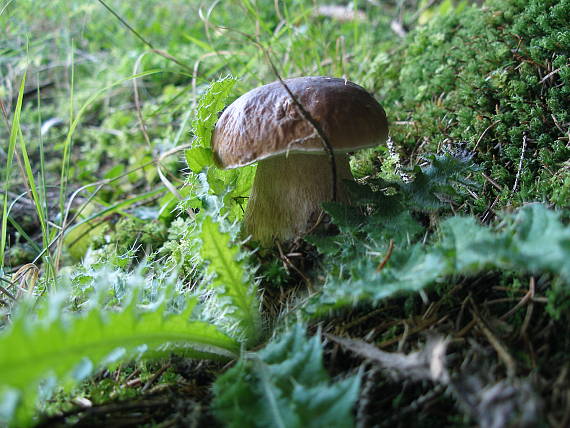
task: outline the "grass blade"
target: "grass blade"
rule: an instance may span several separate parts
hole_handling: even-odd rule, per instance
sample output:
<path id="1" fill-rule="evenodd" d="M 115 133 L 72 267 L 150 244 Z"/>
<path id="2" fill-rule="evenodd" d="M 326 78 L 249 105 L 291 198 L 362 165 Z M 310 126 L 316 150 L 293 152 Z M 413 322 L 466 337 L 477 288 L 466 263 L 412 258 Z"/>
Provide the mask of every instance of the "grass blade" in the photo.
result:
<path id="1" fill-rule="evenodd" d="M 7 237 L 8 207 L 8 191 L 10 187 L 10 178 L 12 171 L 12 164 L 15 152 L 16 140 L 19 134 L 20 124 L 20 117 L 25 87 L 26 76 L 26 72 L 24 72 L 20 86 L 10 134 L 6 165 L 6 169 L 2 210 L 2 225 L 0 233 L 0 269 L 3 269 Z"/>

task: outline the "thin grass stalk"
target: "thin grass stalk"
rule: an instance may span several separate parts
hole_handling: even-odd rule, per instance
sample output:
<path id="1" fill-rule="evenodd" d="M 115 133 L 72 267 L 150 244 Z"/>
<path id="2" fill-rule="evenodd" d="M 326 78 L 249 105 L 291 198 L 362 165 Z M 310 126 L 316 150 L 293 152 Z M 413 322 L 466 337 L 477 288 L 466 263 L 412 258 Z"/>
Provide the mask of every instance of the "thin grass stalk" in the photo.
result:
<path id="1" fill-rule="evenodd" d="M 19 223 L 8 214 L 8 221 L 16 230 L 30 245 L 33 249 L 39 253 L 43 250 L 42 249 L 27 233 L 20 225 Z"/>
<path id="2" fill-rule="evenodd" d="M 6 165 L 6 170 L 4 186 L 4 192 L 2 208 L 2 218 L 0 236 L 0 269 L 3 270 L 4 266 L 4 262 L 7 239 L 8 207 L 8 193 L 10 186 L 10 178 L 12 171 L 12 165 L 15 152 L 16 141 L 18 136 L 18 132 L 20 125 L 20 117 L 24 93 L 26 76 L 27 72 L 25 71 L 20 85 L 19 92 L 10 133 Z"/>
<path id="3" fill-rule="evenodd" d="M 73 118 L 69 128 L 65 143 L 66 146 L 70 145 L 72 137 L 83 115 L 87 109 L 101 94 L 106 92 L 112 88 L 132 79 L 157 73 L 161 70 L 150 70 L 125 78 L 121 79 L 97 91 L 91 96 L 84 103 Z M 54 262 L 54 267 L 56 270 L 59 265 L 61 253 L 62 253 L 63 239 L 64 233 L 67 225 L 65 211 L 65 202 L 63 209 L 60 204 L 60 210 L 62 218 L 61 230 L 49 244 L 50 248 L 54 244 L 54 240 L 59 240 L 55 253 L 57 258 Z M 60 190 L 60 203 L 61 203 L 62 194 Z"/>
<path id="4" fill-rule="evenodd" d="M 72 126 L 74 122 L 74 73 L 75 69 L 74 64 L 74 44 L 72 40 L 71 44 L 70 61 L 71 70 L 70 85 L 70 95 L 69 102 L 70 106 L 69 111 L 69 126 L 68 135 L 64 143 L 63 150 L 63 156 L 61 169 L 59 203 L 59 210 L 62 220 L 61 227 L 64 228 L 64 221 L 63 216 L 65 205 L 65 196 L 67 192 L 67 187 L 69 176 L 69 168 L 72 144 Z M 56 252 L 54 263 L 54 268 L 56 272 L 59 268 L 62 250 L 62 245 L 59 245 Z"/>
<path id="5" fill-rule="evenodd" d="M 49 219 L 49 214 L 47 198 L 47 186 L 45 166 L 45 153 L 43 136 L 41 132 L 42 121 L 41 106 L 41 101 L 39 73 L 37 75 L 37 98 L 38 127 L 39 149 L 39 156 L 40 160 L 39 171 L 39 198 L 44 214 L 45 219 Z M 47 248 L 49 244 L 51 236 L 50 224 L 47 220 L 42 235 L 42 244 L 43 248 Z M 51 261 L 51 254 L 48 250 L 43 257 L 46 263 L 48 277 L 52 277 L 55 273 L 54 267 Z"/>
<path id="6" fill-rule="evenodd" d="M 106 3 L 102 0 L 98 0 L 100 4 L 101 4 L 123 25 L 143 43 L 151 49 L 155 53 L 175 63 L 190 72 L 192 72 L 192 68 L 177 58 L 173 56 L 166 51 L 159 49 L 155 48 L 153 44 L 145 38 L 138 32 L 125 20 L 112 8 Z"/>
<path id="7" fill-rule="evenodd" d="M 47 222 L 46 220 L 42 202 L 40 198 L 27 151 L 26 144 L 20 128 L 18 128 L 19 139 L 20 143 L 20 148 L 22 155 L 26 175 L 24 178 L 27 180 L 30 191 L 32 195 L 32 199 L 40 225 L 43 237 L 47 236 Z"/>

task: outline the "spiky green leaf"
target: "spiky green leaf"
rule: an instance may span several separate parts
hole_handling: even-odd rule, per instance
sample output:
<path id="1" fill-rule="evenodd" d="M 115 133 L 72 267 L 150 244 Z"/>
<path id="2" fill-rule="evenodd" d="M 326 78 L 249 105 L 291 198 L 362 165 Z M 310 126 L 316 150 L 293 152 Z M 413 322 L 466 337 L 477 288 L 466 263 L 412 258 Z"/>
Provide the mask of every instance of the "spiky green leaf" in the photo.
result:
<path id="1" fill-rule="evenodd" d="M 60 303 L 51 299 L 49 307 L 40 309 L 38 318 L 24 310 L 14 318 L 11 326 L 0 335 L 0 422 L 10 423 L 16 426 L 28 426 L 31 422 L 39 385 L 49 377 L 69 387 L 90 375 L 94 370 L 137 357 L 154 358 L 175 352 L 192 357 L 224 358 L 235 357 L 239 352 L 239 343 L 210 324 L 189 318 L 197 301 L 191 299 L 182 313 L 168 315 L 166 303 L 147 311 L 140 310 L 134 300 L 120 311 L 105 311 L 96 306 L 82 315 L 74 316 L 66 315 Z"/>
<path id="2" fill-rule="evenodd" d="M 441 245 L 453 259 L 454 270 L 463 273 L 475 272 L 490 268 L 499 268 L 517 270 L 532 273 L 551 272 L 570 282 L 570 227 L 563 225 L 557 212 L 548 209 L 542 204 L 535 203 L 526 205 L 514 213 L 504 216 L 502 227 L 498 230 L 483 226 L 470 217 L 453 217 L 443 222 L 441 226 L 443 237 Z"/>
<path id="3" fill-rule="evenodd" d="M 418 226 L 405 214 L 393 218 L 390 226 L 382 225 L 386 218 L 372 216 L 368 226 L 360 225 L 356 233 L 354 227 L 349 227 L 350 237 L 346 233 L 327 239 L 313 239 L 319 247 L 334 255 L 330 263 L 337 264 L 342 263 L 340 267 L 331 267 L 326 283 L 320 294 L 312 298 L 306 308 L 308 314 L 319 315 L 330 310 L 363 303 L 374 303 L 398 293 L 417 291 L 447 276 L 454 275 L 471 275 L 484 271 L 499 269 L 527 273 L 552 272 L 565 284 L 570 284 L 570 228 L 562 223 L 557 213 L 540 204 L 528 204 L 512 214 L 506 214 L 498 227 L 479 225 L 473 217 L 453 216 L 441 223 L 439 239 L 427 244 L 415 243 L 410 245 L 410 240 L 417 235 Z M 554 298 L 560 300 L 561 294 L 570 295 L 570 286 L 558 286 Z M 395 247 L 384 265 L 380 266 L 387 253 L 387 241 L 394 239 Z M 333 218 L 340 218 L 337 212 L 333 211 Z M 380 227 L 375 232 L 374 222 Z M 337 241 L 336 248 L 330 241 Z M 357 255 L 356 261 L 348 262 Z M 344 226 L 350 223 L 344 219 Z"/>
<path id="4" fill-rule="evenodd" d="M 358 396 L 360 377 L 355 376 L 332 383 L 323 365 L 323 350 L 319 337 L 306 338 L 304 328 L 298 325 L 278 339 L 272 342 L 249 360 L 243 359 L 234 367 L 218 378 L 214 388 L 216 396 L 213 405 L 217 416 L 230 427 L 248 426 L 253 427 L 320 427 L 324 426 L 349 427 L 353 425 L 352 408 Z"/>
<path id="5" fill-rule="evenodd" d="M 258 340 L 261 328 L 260 315 L 256 293 L 257 288 L 250 271 L 242 257 L 238 246 L 233 245 L 230 234 L 221 231 L 219 225 L 214 222 L 211 217 L 206 217 L 203 222 L 201 235 L 202 245 L 201 254 L 203 259 L 208 262 L 207 271 L 212 277 L 210 285 L 216 294 L 216 305 L 222 313 L 221 321 L 229 331 L 238 335 L 248 347 Z"/>
<path id="6" fill-rule="evenodd" d="M 210 148 L 212 132 L 218 117 L 218 113 L 225 107 L 225 101 L 238 79 L 228 76 L 212 83 L 201 97 L 198 103 L 195 119 L 192 122 L 192 130 L 195 136 L 192 147 Z"/>

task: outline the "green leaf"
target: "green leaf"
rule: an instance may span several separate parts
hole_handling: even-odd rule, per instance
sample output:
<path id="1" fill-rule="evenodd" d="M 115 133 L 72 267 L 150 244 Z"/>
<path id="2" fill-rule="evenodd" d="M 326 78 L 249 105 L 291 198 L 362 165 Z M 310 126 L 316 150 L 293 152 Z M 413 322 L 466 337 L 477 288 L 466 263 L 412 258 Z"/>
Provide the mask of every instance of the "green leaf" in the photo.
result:
<path id="1" fill-rule="evenodd" d="M 187 182 L 191 182 L 196 179 L 195 175 L 205 173 L 207 178 L 208 192 L 223 198 L 220 214 L 228 214 L 231 220 L 239 220 L 243 217 L 245 201 L 249 195 L 252 187 L 256 167 L 253 165 L 236 169 L 222 170 L 215 166 L 211 144 L 211 138 L 219 113 L 225 106 L 225 102 L 237 80 L 229 76 L 212 83 L 199 100 L 196 116 L 192 124 L 192 128 L 195 138 L 192 147 L 186 151 L 186 161 L 192 173 Z"/>
<path id="2" fill-rule="evenodd" d="M 418 291 L 449 272 L 448 261 L 437 251 L 427 251 L 417 244 L 409 248 L 394 249 L 393 253 L 385 266 L 379 272 L 378 267 L 383 258 L 374 259 L 362 257 L 350 265 L 346 266 L 340 276 L 329 276 L 320 294 L 310 299 L 304 310 L 308 314 L 312 316 L 326 315 L 330 310 L 348 307 L 361 303 L 374 303 L 400 293 Z"/>
<path id="3" fill-rule="evenodd" d="M 427 165 L 421 167 L 416 167 L 413 172 L 415 177 L 411 183 L 398 183 L 411 208 L 422 211 L 433 211 L 444 206 L 443 200 L 454 200 L 460 197 L 461 193 L 459 189 L 463 187 L 475 186 L 474 182 L 465 179 L 469 174 L 480 170 L 480 167 L 472 162 L 471 156 L 462 154 L 443 153 L 436 155 L 427 155 L 423 158 L 428 161 Z"/>
<path id="4" fill-rule="evenodd" d="M 311 316 L 321 316 L 333 309 L 345 308 L 363 303 L 372 304 L 396 294 L 417 291 L 447 276 L 454 275 L 472 275 L 485 270 L 503 269 L 529 273 L 552 272 L 565 282 L 570 281 L 570 229 L 562 224 L 558 214 L 539 204 L 528 204 L 514 214 L 505 214 L 500 228 L 487 227 L 477 223 L 474 217 L 455 216 L 441 222 L 439 237 L 428 244 L 416 242 L 425 229 L 409 211 L 432 212 L 443 205 L 442 201 L 461 197 L 461 187 L 475 185 L 465 177 L 480 169 L 471 160 L 470 155 L 445 153 L 441 155 L 425 155 L 428 164 L 416 168 L 414 181 L 410 183 L 393 182 L 377 179 L 371 183 L 378 191 L 353 183 L 349 187 L 354 201 L 365 206 L 366 210 L 333 203 L 324 204 L 325 209 L 342 233 L 335 236 L 312 236 L 307 238 L 325 255 L 326 281 L 320 293 L 312 297 L 303 310 Z M 559 303 L 570 293 L 570 289 L 555 281 L 556 286 L 549 292 L 550 310 L 553 316 L 560 316 Z M 393 253 L 389 253 L 389 241 L 394 243 Z"/>
<path id="5" fill-rule="evenodd" d="M 124 173 L 125 169 L 125 165 L 120 163 L 111 168 L 105 173 L 103 177 L 106 179 L 114 179 L 121 176 Z"/>
<path id="6" fill-rule="evenodd" d="M 240 344 L 207 322 L 190 319 L 196 300 L 189 300 L 184 311 L 178 314 L 168 313 L 166 300 L 146 312 L 138 308 L 134 297 L 125 308 L 118 311 L 105 311 L 97 304 L 85 313 L 77 316 L 68 316 L 62 306 L 62 299 L 51 299 L 39 309 L 37 318 L 31 314 L 32 307 L 28 311 L 20 310 L 10 326 L 0 337 L 0 422 L 9 423 L 18 427 L 30 425 L 39 385 L 48 378 L 57 380 L 61 384 L 70 387 L 97 369 L 110 366 L 118 362 L 140 357 L 151 358 L 161 357 L 173 352 L 196 358 L 234 358 L 239 352 Z"/>
<path id="7" fill-rule="evenodd" d="M 223 313 L 222 322 L 228 331 L 232 332 L 232 336 L 240 337 L 247 347 L 256 344 L 261 332 L 261 323 L 257 297 L 257 288 L 250 270 L 243 259 L 238 246 L 232 244 L 231 234 L 222 232 L 217 224 L 209 216 L 203 220 L 201 238 L 202 242 L 201 257 L 209 263 L 206 270 L 212 277 L 209 286 L 216 291 L 216 304 Z"/>
<path id="8" fill-rule="evenodd" d="M 238 169 L 224 170 L 217 170 L 217 176 L 224 184 L 224 190 L 219 194 L 223 194 L 224 207 L 231 221 L 243 219 L 248 199 L 253 185 L 256 169 L 256 165 L 249 165 Z"/>
<path id="9" fill-rule="evenodd" d="M 449 275 L 471 275 L 484 271 L 499 269 L 535 274 L 549 272 L 558 276 L 566 285 L 557 285 L 549 299 L 553 301 L 563 301 L 562 297 L 570 294 L 570 227 L 563 225 L 557 212 L 549 210 L 541 204 L 529 204 L 512 214 L 506 214 L 497 228 L 478 224 L 473 217 L 453 216 L 441 222 L 439 239 L 429 244 L 407 244 L 421 229 L 406 212 L 393 218 L 391 222 L 385 217 L 370 216 L 367 226 L 360 226 L 356 232 L 349 227 L 349 231 L 336 237 L 313 239 L 319 249 L 328 251 L 327 260 L 329 264 L 327 280 L 321 292 L 310 300 L 305 308 L 306 313 L 313 316 L 323 315 L 332 309 L 338 309 L 364 303 L 374 304 L 381 300 L 399 293 L 417 291 Z M 395 244 L 393 252 L 382 269 L 378 267 L 388 251 L 386 242 L 392 238 Z M 553 306 L 550 312 L 557 317 L 559 312 Z M 333 218 L 341 218 L 333 212 Z"/>
<path id="10" fill-rule="evenodd" d="M 201 172 L 205 167 L 212 166 L 214 165 L 212 151 L 210 148 L 202 147 L 195 147 L 188 149 L 185 153 L 186 161 L 191 171 L 197 174 Z"/>
<path id="11" fill-rule="evenodd" d="M 20 121 L 21 111 L 25 86 L 26 72 L 24 72 L 20 86 L 9 139 L 7 150 L 5 173 L 4 194 L 2 198 L 2 219 L 0 235 L 0 269 L 4 268 L 4 258 L 7 240 L 8 205 L 8 191 L 10 187 L 10 177 L 12 173 L 12 163 L 15 152 L 16 142 L 20 132 Z"/>
<path id="12" fill-rule="evenodd" d="M 561 276 L 566 282 L 570 282 L 570 227 L 563 225 L 557 212 L 549 210 L 542 204 L 535 203 L 526 205 L 513 214 L 504 215 L 502 228 L 496 231 L 476 223 L 474 219 L 465 217 L 452 217 L 441 224 L 443 236 L 441 245 L 455 256 L 454 264 L 456 271 L 464 273 L 475 272 L 488 268 L 499 268 L 517 270 L 530 273 L 536 273 L 547 271 Z"/>
<path id="13" fill-rule="evenodd" d="M 195 136 L 192 147 L 210 148 L 212 132 L 217 121 L 219 112 L 225 107 L 225 101 L 238 79 L 228 76 L 212 83 L 201 97 L 198 103 L 196 116 L 192 123 L 192 130 Z"/>
<path id="14" fill-rule="evenodd" d="M 324 426 L 347 427 L 353 426 L 352 408 L 358 397 L 360 377 L 356 376 L 332 383 L 323 365 L 323 348 L 318 336 L 307 339 L 303 326 L 297 325 L 247 360 L 243 359 L 234 367 L 218 378 L 214 386 L 215 398 L 213 405 L 216 416 L 230 427 L 240 427 L 244 426 L 259 427 L 273 426 L 278 427 L 320 427 Z"/>

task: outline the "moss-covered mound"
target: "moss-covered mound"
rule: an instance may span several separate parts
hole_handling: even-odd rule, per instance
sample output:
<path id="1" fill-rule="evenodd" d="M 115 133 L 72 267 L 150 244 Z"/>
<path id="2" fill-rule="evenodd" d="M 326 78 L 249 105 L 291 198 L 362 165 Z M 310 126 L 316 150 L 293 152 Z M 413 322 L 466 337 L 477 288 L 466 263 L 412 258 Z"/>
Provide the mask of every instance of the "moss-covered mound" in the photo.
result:
<path id="1" fill-rule="evenodd" d="M 475 153 L 475 160 L 484 166 L 483 189 L 473 207 L 480 212 L 489 208 L 494 201 L 496 207 L 533 200 L 546 201 L 561 206 L 570 206 L 570 23 L 570 0 L 493 0 L 482 6 L 465 8 L 434 19 L 427 25 L 416 30 L 405 47 L 404 55 L 383 56 L 377 60 L 371 72 L 379 83 L 393 124 L 392 131 L 394 139 L 409 155 L 433 150 L 447 143 L 467 142 L 467 148 Z"/>

